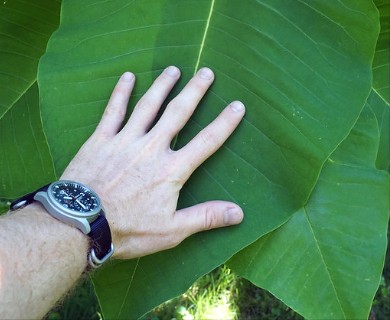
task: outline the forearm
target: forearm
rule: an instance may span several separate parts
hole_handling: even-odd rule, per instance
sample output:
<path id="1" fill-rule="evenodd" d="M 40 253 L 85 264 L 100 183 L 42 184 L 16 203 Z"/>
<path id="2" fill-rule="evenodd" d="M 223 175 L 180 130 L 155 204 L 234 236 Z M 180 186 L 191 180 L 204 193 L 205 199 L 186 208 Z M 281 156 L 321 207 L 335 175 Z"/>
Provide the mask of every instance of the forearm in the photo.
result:
<path id="1" fill-rule="evenodd" d="M 0 217 L 0 319 L 19 318 L 42 318 L 63 295 L 72 288 L 85 269 L 87 264 L 88 238 L 75 228 L 67 225 L 50 216 L 39 204 L 35 203 L 19 211 Z"/>

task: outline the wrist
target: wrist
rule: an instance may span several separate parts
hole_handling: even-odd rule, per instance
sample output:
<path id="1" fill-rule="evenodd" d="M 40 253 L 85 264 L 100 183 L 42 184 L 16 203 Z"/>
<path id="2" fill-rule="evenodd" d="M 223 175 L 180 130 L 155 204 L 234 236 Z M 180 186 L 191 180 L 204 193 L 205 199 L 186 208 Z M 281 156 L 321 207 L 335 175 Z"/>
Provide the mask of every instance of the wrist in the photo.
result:
<path id="1" fill-rule="evenodd" d="M 88 236 L 84 234 L 79 230 L 51 216 L 39 202 L 34 202 L 22 209 L 11 213 L 11 215 L 23 225 L 28 223 L 31 224 L 31 230 L 39 229 L 41 237 L 45 237 L 47 241 L 51 243 L 52 248 L 56 247 L 58 252 L 67 251 L 74 258 L 75 268 L 80 270 L 81 272 L 86 268 L 87 262 L 86 258 L 90 245 Z"/>
<path id="2" fill-rule="evenodd" d="M 89 264 L 92 268 L 98 268 L 113 255 L 114 249 L 112 242 L 111 232 L 99 196 L 89 187 L 78 182 L 66 180 L 60 180 L 44 186 L 12 202 L 10 208 L 12 212 L 36 202 L 40 203 L 50 216 L 79 230 L 90 238 L 91 242 L 91 248 L 87 255 Z"/>

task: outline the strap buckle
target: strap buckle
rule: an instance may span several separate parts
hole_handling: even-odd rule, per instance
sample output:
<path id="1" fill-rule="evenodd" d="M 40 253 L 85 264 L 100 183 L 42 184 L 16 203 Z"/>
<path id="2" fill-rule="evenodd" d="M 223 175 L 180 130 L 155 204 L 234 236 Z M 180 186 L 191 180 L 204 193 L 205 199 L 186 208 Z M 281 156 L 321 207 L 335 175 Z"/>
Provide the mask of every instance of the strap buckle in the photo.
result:
<path id="1" fill-rule="evenodd" d="M 96 269 L 97 268 L 98 268 L 113 255 L 114 251 L 114 246 L 111 242 L 111 246 L 110 249 L 104 257 L 100 259 L 96 256 L 95 250 L 93 247 L 88 255 L 88 261 L 90 266 Z"/>

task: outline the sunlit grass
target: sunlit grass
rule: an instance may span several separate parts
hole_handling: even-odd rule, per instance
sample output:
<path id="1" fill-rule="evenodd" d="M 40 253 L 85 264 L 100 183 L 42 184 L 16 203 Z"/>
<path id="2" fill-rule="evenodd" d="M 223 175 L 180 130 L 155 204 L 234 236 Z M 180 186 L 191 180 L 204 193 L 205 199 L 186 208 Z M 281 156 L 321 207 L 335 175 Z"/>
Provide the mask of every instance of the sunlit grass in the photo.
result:
<path id="1" fill-rule="evenodd" d="M 202 278 L 192 286 L 187 293 L 188 299 L 192 304 L 188 311 L 193 317 L 193 319 L 226 319 L 233 320 L 237 318 L 238 309 L 235 303 L 236 285 L 236 278 L 227 267 L 223 267 L 216 272 L 212 273 L 207 277 Z"/>
<path id="2" fill-rule="evenodd" d="M 166 319 L 189 320 L 195 320 L 199 319 L 210 320 L 220 319 L 233 320 L 238 319 L 238 309 L 235 303 L 236 297 L 238 293 L 236 285 L 237 278 L 227 267 L 223 266 L 208 274 L 201 278 L 190 287 L 188 291 L 181 296 L 162 305 L 149 314 L 145 319 Z"/>
<path id="3" fill-rule="evenodd" d="M 142 320 L 239 320 L 243 319 L 248 320 L 262 319 L 277 320 L 281 319 L 302 320 L 302 317 L 296 313 L 266 291 L 255 286 L 245 279 L 236 275 L 227 266 L 220 266 L 220 267 L 196 281 L 184 294 L 161 305 L 145 316 Z"/>

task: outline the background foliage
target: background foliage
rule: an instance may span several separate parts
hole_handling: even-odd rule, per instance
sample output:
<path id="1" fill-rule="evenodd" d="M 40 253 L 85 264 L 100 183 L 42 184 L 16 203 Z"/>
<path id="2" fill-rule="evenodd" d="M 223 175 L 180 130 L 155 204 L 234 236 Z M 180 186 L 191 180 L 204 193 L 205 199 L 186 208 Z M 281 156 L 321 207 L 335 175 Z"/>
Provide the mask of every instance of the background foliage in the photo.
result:
<path id="1" fill-rule="evenodd" d="M 94 276 L 94 284 L 106 317 L 139 317 L 154 306 L 183 292 L 198 278 L 226 261 L 233 270 L 270 291 L 305 317 L 330 318 L 363 318 L 368 316 L 371 302 L 379 283 L 384 261 L 388 215 L 388 202 L 389 134 L 389 25 L 388 21 L 389 1 L 262 1 L 229 1 L 225 0 L 189 1 L 62 1 L 60 28 L 52 34 L 59 22 L 60 2 L 39 0 L 32 4 L 21 1 L 5 1 L 0 7 L 1 74 L 1 111 L 0 198 L 7 200 L 40 186 L 58 176 L 83 142 L 94 129 L 115 82 L 123 71 L 131 69 L 138 79 L 131 107 L 166 65 L 175 64 L 182 68 L 183 78 L 176 90 L 201 66 L 210 66 L 215 71 L 217 80 L 188 125 L 179 136 L 177 147 L 183 145 L 204 126 L 231 100 L 242 99 L 248 108 L 245 121 L 221 150 L 198 170 L 182 191 L 180 207 L 215 198 L 232 199 L 243 207 L 246 215 L 245 222 L 238 227 L 195 235 L 175 249 L 131 261 L 113 262 Z M 38 60 L 45 51 L 38 72 L 39 98 L 36 85 Z"/>

